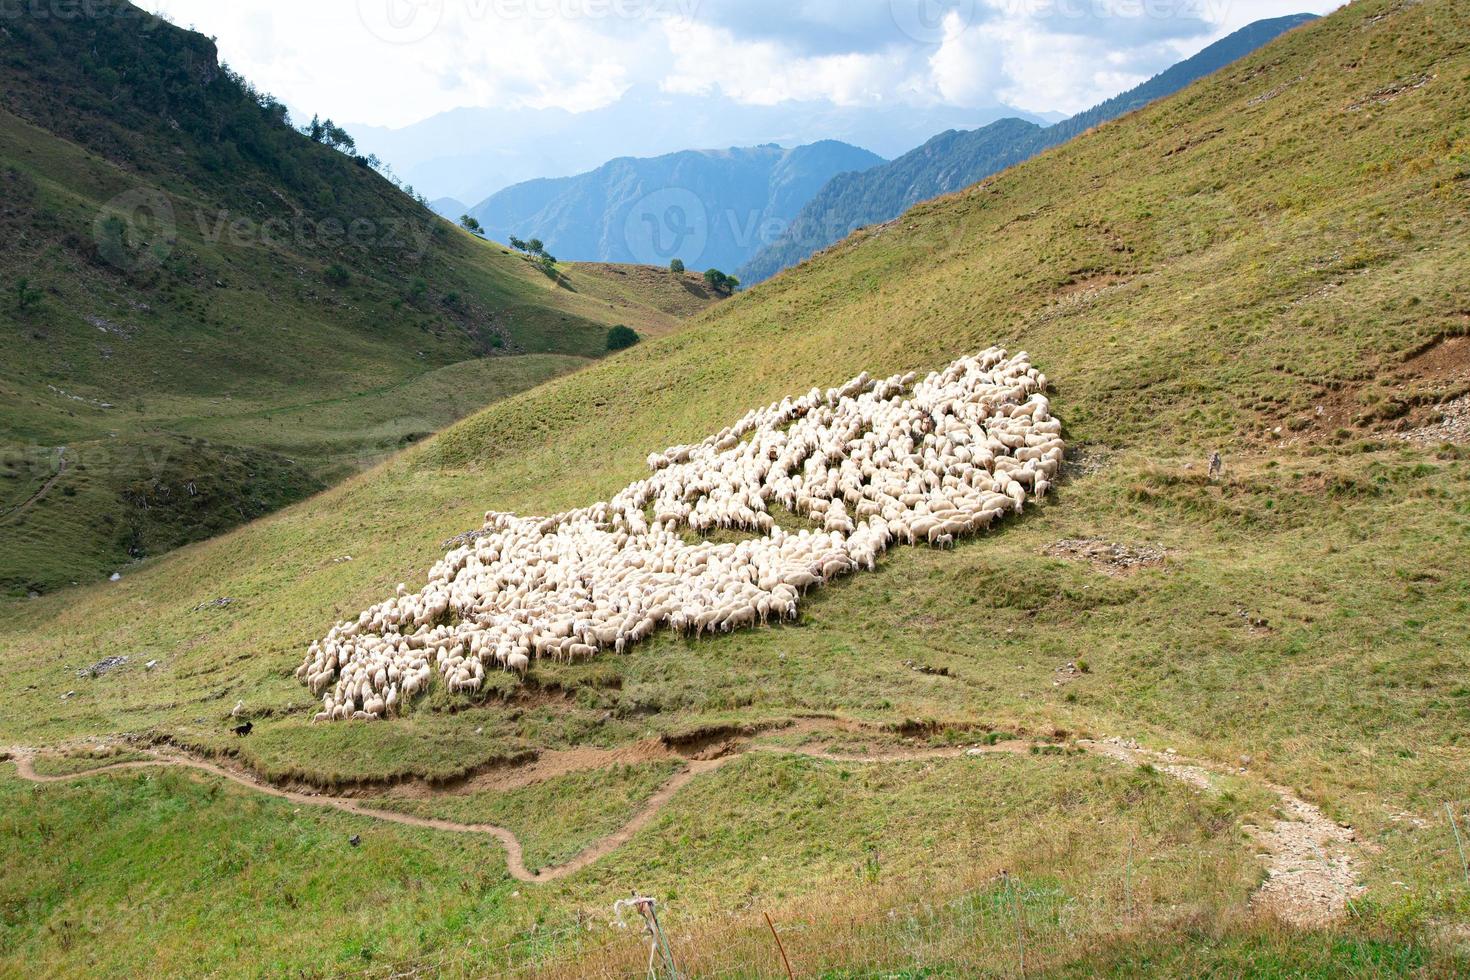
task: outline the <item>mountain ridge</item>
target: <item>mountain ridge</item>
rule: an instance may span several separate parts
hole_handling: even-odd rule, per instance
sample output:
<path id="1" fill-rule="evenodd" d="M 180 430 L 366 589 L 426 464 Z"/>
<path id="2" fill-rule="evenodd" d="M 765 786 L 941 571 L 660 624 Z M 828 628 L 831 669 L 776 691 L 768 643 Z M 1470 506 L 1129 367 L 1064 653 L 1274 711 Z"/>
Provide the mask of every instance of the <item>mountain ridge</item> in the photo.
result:
<path id="1" fill-rule="evenodd" d="M 557 256 L 578 261 L 611 261 L 665 264 L 678 257 L 689 269 L 734 268 L 750 257 L 774 228 L 782 227 L 831 175 L 882 163 L 879 156 L 840 141 L 826 140 L 785 149 L 777 144 L 683 151 L 654 157 L 618 157 L 589 172 L 568 177 L 538 179 L 506 188 L 469 211 L 495 240 L 540 238 Z"/>
<path id="2" fill-rule="evenodd" d="M 516 183 L 539 178 L 568 176 L 593 170 L 614 157 L 654 157 L 693 148 L 760 145 L 773 142 L 789 146 L 829 139 L 865 147 L 886 158 L 903 152 L 933 133 L 948 128 L 973 128 L 1003 117 L 1027 114 L 1011 107 L 978 108 L 881 106 L 841 107 L 818 101 L 771 106 L 745 105 L 721 96 L 674 95 L 647 84 L 635 84 L 613 104 L 581 114 L 559 109 L 456 108 L 398 129 L 364 125 L 349 125 L 361 147 L 391 162 L 401 178 L 434 197 L 445 195 L 475 204 Z"/>
<path id="3" fill-rule="evenodd" d="M 943 132 L 911 151 L 859 175 L 842 175 L 816 193 L 782 234 L 736 271 L 746 285 L 765 280 L 835 242 L 858 228 L 891 220 L 917 202 L 960 189 L 1067 140 L 1096 125 L 1135 110 L 1229 64 L 1286 31 L 1318 19 L 1312 14 L 1294 14 L 1253 22 L 1132 89 L 1046 128 L 1015 118 L 1002 119 L 975 130 Z"/>

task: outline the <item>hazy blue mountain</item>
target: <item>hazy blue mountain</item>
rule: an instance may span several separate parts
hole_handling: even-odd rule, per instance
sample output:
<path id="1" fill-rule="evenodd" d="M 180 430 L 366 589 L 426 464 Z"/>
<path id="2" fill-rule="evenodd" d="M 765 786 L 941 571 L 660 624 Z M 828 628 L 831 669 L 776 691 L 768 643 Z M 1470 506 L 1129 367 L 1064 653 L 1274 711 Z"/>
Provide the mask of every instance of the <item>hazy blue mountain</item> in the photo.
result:
<path id="1" fill-rule="evenodd" d="M 397 130 L 348 124 L 362 153 L 373 153 L 389 162 L 398 176 L 432 199 L 443 195 L 475 203 L 508 186 L 535 178 L 568 176 L 594 169 L 609 160 L 625 156 L 651 157 L 697 147 L 755 146 L 771 142 L 791 146 L 831 139 L 868 148 L 887 158 L 901 154 L 943 129 L 972 129 L 1003 117 L 1019 115 L 1043 122 L 1005 106 L 969 109 L 946 106 L 915 107 L 902 105 L 840 107 L 824 101 L 787 102 L 776 105 L 744 105 L 721 95 L 675 95 L 650 86 L 634 86 L 616 103 L 590 112 L 574 113 L 559 109 L 459 108 Z"/>
<path id="2" fill-rule="evenodd" d="M 467 213 L 469 209 L 465 203 L 453 197 L 443 197 L 431 202 L 429 206 L 434 212 L 447 219 L 457 223 L 460 217 Z"/>
<path id="3" fill-rule="evenodd" d="M 492 240 L 539 238 L 558 259 L 666 264 L 677 257 L 692 271 L 715 267 L 729 271 L 742 264 L 783 230 L 811 196 L 838 173 L 862 170 L 883 163 L 883 157 L 854 146 L 830 140 L 788 149 L 775 144 L 720 150 L 688 150 L 651 158 L 619 158 L 578 176 L 528 181 L 499 191 L 471 210 Z"/>
<path id="4" fill-rule="evenodd" d="M 739 269 L 737 275 L 748 285 L 770 277 L 843 238 L 857 228 L 892 220 L 916 203 L 966 187 L 1098 125 L 1187 87 L 1193 82 L 1254 51 L 1286 31 L 1317 18 L 1307 13 L 1253 22 L 1135 88 L 1048 128 L 1010 117 L 968 132 L 947 131 L 888 163 L 857 173 L 837 175 L 802 208 L 786 231 Z"/>

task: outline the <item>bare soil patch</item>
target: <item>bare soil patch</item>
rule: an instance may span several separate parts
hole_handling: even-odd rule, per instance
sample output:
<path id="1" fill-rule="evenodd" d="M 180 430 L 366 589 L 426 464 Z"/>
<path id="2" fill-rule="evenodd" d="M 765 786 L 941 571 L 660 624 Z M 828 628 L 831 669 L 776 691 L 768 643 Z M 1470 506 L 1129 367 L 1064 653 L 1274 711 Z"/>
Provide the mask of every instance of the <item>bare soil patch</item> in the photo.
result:
<path id="1" fill-rule="evenodd" d="M 1132 545 L 1096 539 L 1062 539 L 1043 551 L 1046 556 L 1086 562 L 1104 573 L 1115 576 L 1125 576 L 1143 568 L 1162 566 L 1169 552 L 1160 547 L 1147 545 Z"/>

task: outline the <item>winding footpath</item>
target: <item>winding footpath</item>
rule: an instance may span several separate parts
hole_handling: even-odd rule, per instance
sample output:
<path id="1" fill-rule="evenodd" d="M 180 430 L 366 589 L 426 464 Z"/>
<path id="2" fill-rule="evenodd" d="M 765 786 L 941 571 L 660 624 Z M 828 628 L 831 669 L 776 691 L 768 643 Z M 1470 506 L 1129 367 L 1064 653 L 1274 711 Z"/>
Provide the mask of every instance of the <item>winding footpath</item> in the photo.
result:
<path id="1" fill-rule="evenodd" d="M 651 823 L 686 784 L 752 752 L 798 755 L 825 761 L 865 764 L 890 764 L 992 755 L 1030 756 L 1031 744 L 1019 740 L 988 745 L 849 754 L 824 747 L 751 744 L 749 736 L 735 736 L 699 751 L 683 751 L 656 739 L 616 749 L 590 749 L 547 753 L 525 765 L 482 773 L 451 789 L 417 787 L 412 798 L 459 795 L 486 788 L 514 788 L 564 774 L 638 761 L 676 760 L 684 764 L 619 828 L 562 864 L 531 871 L 524 863 L 522 844 L 511 829 L 490 824 L 462 823 L 369 806 L 349 797 L 305 792 L 278 787 L 242 769 L 226 766 L 172 749 L 148 749 L 149 759 L 114 763 L 75 773 L 48 775 L 37 773 L 34 763 L 41 750 L 18 746 L 7 750 L 21 779 L 37 783 L 65 783 L 123 771 L 168 766 L 192 769 L 230 781 L 255 792 L 301 804 L 327 807 L 370 819 L 444 832 L 488 835 L 499 841 L 506 851 L 509 874 L 521 882 L 544 884 L 578 872 L 624 845 Z M 1286 788 L 1238 772 L 1275 796 L 1283 817 L 1269 827 L 1245 826 L 1246 832 L 1259 849 L 1267 879 L 1252 897 L 1253 906 L 1296 926 L 1317 927 L 1340 917 L 1361 889 L 1355 869 L 1357 847 L 1352 829 L 1338 824 Z M 1202 763 L 1152 751 L 1122 739 L 1076 741 L 1074 748 L 1126 765 L 1148 765 L 1203 792 L 1216 792 L 1219 773 Z M 788 731 L 812 734 L 845 730 L 839 722 L 807 721 Z"/>
<path id="2" fill-rule="evenodd" d="M 67 447 L 63 446 L 58 449 L 57 468 L 27 500 L 0 515 L 0 521 L 9 522 L 17 519 L 24 515 L 44 498 L 55 486 L 65 473 L 69 463 L 65 456 Z"/>

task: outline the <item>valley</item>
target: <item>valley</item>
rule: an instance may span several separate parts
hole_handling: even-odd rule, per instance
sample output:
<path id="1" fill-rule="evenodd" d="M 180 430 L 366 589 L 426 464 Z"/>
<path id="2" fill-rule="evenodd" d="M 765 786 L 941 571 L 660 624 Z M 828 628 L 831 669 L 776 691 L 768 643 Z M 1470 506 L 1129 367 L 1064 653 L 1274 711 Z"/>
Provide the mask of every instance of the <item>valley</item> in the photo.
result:
<path id="1" fill-rule="evenodd" d="M 26 975 L 642 976 L 665 955 L 683 976 L 1458 976 L 1470 971 L 1470 887 L 1458 842 L 1470 821 L 1467 779 L 1470 450 L 1456 421 L 1469 381 L 1470 10 L 1453 0 L 1357 0 L 1148 105 L 849 237 L 768 280 L 711 305 L 700 278 L 642 266 L 567 265 L 555 282 L 531 261 L 437 221 L 427 265 L 364 257 L 345 288 L 323 284 L 326 261 L 209 251 L 178 240 L 200 272 L 149 289 L 82 263 L 58 228 L 28 268 L 45 293 L 26 328 L 55 338 L 42 353 L 9 353 L 0 398 L 14 431 L 46 433 L 0 504 L 30 522 L 62 495 L 119 410 L 168 426 L 200 453 L 233 443 L 299 462 L 324 486 L 282 491 L 279 509 L 128 568 L 122 578 L 0 603 L 0 863 L 0 971 Z M 515 670 L 482 651 L 483 684 L 451 685 L 441 673 L 379 720 L 311 721 L 324 703 L 297 673 L 333 624 L 371 634 L 374 605 L 449 581 L 434 565 L 511 515 L 559 516 L 663 475 L 685 459 L 803 433 L 784 416 L 758 434 L 732 428 L 752 410 L 870 378 L 936 371 L 996 345 L 1042 371 L 1066 452 L 1054 486 L 984 532 L 890 549 L 859 575 L 833 575 L 788 617 L 711 634 L 659 628 L 635 646 L 539 655 Z M 73 308 L 192 349 L 188 357 L 116 355 L 116 374 L 61 370 L 103 339 Z M 937 459 L 914 509 L 975 472 L 938 459 L 952 409 L 895 398 Z M 686 514 L 669 524 L 687 549 L 754 548 L 748 527 L 700 526 Z M 12 147 L 4 159 L 57 201 L 60 178 Z M 655 900 L 663 944 L 624 914 L 631 894 Z M 638 311 L 641 343 L 606 357 L 606 332 Z M 474 615 L 447 607 L 407 631 L 421 641 Z M 770 508 L 783 532 L 833 533 L 807 512 Z M 455 597 L 466 610 L 511 577 L 499 566 Z M 110 167 L 70 144 L 35 143 L 90 174 Z M 235 370 L 198 381 L 206 331 Z M 324 321 L 312 293 L 373 314 Z M 76 564 L 69 537 L 32 543 Z M 290 481 L 262 458 L 248 478 Z M 421 302 L 404 298 L 415 274 L 432 283 Z M 540 538 L 562 539 L 562 524 L 527 522 Z M 476 350 L 493 324 L 504 354 Z M 837 469 L 837 442 L 813 439 Z M 629 536 L 602 512 L 598 531 Z"/>
<path id="2" fill-rule="evenodd" d="M 335 484 L 493 401 L 605 356 L 612 326 L 656 337 L 715 300 L 698 277 L 568 264 L 552 279 L 522 256 L 449 226 L 359 161 L 302 137 L 275 120 L 273 102 L 219 70 L 204 39 L 168 28 L 128 37 L 125 21 L 67 22 L 39 21 L 26 40 L 37 49 L 55 32 L 89 30 L 103 60 L 49 75 L 13 46 L 0 77 L 8 97 L 0 115 L 0 167 L 7 189 L 0 225 L 14 246 L 0 255 L 0 281 L 17 290 L 2 311 L 7 338 L 0 353 L 0 501 L 0 589 L 11 595 L 39 594 L 108 576 L 180 545 L 212 536 Z M 160 124 L 143 110 L 144 96 L 104 62 L 170 58 L 182 50 L 212 73 L 204 85 L 186 73 L 167 100 L 201 132 L 173 157 L 154 155 Z M 217 125 L 231 134 L 226 147 L 254 144 L 256 157 L 237 161 L 225 181 L 205 133 Z M 58 104 L 53 92 L 67 86 L 87 96 Z M 266 191 L 282 169 L 297 183 Z M 58 474 L 54 460 L 62 452 L 73 464 Z M 133 127 L 104 120 L 103 105 Z"/>

